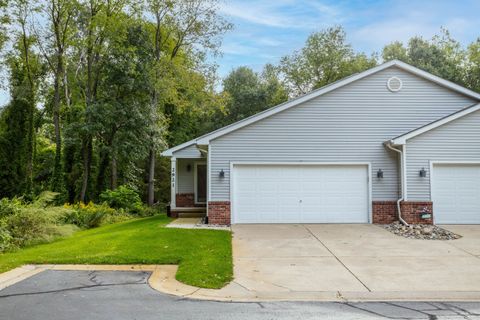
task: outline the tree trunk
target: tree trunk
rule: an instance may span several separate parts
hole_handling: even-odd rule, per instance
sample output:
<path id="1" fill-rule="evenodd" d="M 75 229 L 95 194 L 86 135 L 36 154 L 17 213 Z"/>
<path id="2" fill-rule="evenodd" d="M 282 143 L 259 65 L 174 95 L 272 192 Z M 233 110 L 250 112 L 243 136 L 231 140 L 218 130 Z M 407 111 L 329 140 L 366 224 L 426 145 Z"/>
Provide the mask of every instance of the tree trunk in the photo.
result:
<path id="1" fill-rule="evenodd" d="M 117 171 L 117 165 L 116 154 L 114 153 L 112 154 L 111 163 L 111 190 L 115 190 L 117 187 L 118 174 Z"/>
<path id="2" fill-rule="evenodd" d="M 150 151 L 149 157 L 149 161 L 148 182 L 148 205 L 151 206 L 154 204 L 155 196 L 154 198 L 154 193 L 155 163 L 155 149 L 152 147 Z"/>
<path id="3" fill-rule="evenodd" d="M 87 189 L 89 181 L 91 164 L 92 150 L 92 139 L 89 135 L 85 139 L 82 147 L 83 151 L 84 166 L 83 171 L 83 178 L 81 191 L 80 196 L 80 201 L 85 202 L 87 201 L 86 197 Z"/>
<path id="4" fill-rule="evenodd" d="M 60 118 L 60 106 L 61 102 L 60 91 L 60 83 L 63 70 L 62 62 L 60 57 L 58 57 L 57 66 L 54 82 L 54 94 L 53 117 L 56 149 L 55 150 L 55 158 L 53 172 L 52 191 L 60 191 L 62 182 L 62 172 L 61 153 L 62 149 L 61 145 Z"/>
<path id="5" fill-rule="evenodd" d="M 27 40 L 27 35 L 24 22 L 22 25 L 22 38 L 26 71 L 29 85 L 28 99 L 29 109 L 28 122 L 27 147 L 26 154 L 27 152 L 26 175 L 26 183 L 25 190 L 27 194 L 30 194 L 32 190 L 33 180 L 33 155 L 35 135 L 34 130 L 35 97 L 35 92 L 32 74 L 30 66 L 29 51 L 30 46 Z"/>
<path id="6" fill-rule="evenodd" d="M 96 191 L 96 192 L 98 196 L 105 187 L 105 178 L 108 167 L 109 160 L 108 153 L 109 152 L 103 151 L 101 153 L 100 159 L 100 163 L 99 165 L 97 178 Z"/>

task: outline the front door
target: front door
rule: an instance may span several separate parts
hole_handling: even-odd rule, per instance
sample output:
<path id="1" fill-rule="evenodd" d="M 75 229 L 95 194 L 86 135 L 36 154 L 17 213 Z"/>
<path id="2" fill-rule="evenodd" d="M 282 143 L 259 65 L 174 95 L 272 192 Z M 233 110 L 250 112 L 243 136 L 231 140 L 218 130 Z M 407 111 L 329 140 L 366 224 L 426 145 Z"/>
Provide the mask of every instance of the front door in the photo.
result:
<path id="1" fill-rule="evenodd" d="M 195 203 L 199 204 L 203 204 L 206 203 L 207 181 L 207 168 L 206 164 L 198 163 L 196 163 L 195 168 L 195 178 L 196 182 Z"/>

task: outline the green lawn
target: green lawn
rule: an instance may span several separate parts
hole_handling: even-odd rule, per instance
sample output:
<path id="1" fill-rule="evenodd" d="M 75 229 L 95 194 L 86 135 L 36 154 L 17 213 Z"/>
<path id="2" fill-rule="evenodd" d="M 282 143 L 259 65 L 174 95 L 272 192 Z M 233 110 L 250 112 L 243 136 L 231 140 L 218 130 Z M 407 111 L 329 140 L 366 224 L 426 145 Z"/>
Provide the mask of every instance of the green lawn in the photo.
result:
<path id="1" fill-rule="evenodd" d="M 164 215 L 134 220 L 78 232 L 71 237 L 47 244 L 27 248 L 11 253 L 0 254 L 0 273 L 24 264 L 179 264 L 177 279 L 187 284 L 208 288 L 220 288 L 232 279 L 231 233 L 227 231 L 213 230 L 198 230 L 163 228 L 171 220 Z"/>

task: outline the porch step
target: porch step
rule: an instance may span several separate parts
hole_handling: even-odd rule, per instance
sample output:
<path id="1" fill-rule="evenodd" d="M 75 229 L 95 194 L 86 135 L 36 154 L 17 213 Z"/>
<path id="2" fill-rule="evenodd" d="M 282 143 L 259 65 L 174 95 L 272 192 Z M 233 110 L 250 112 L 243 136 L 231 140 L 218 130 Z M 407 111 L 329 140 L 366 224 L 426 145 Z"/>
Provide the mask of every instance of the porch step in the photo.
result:
<path id="1" fill-rule="evenodd" d="M 174 209 L 171 209 L 171 212 L 179 217 L 186 217 L 184 218 L 193 217 L 204 217 L 206 214 L 206 208 L 204 207 L 188 207 L 180 208 L 178 207 Z"/>

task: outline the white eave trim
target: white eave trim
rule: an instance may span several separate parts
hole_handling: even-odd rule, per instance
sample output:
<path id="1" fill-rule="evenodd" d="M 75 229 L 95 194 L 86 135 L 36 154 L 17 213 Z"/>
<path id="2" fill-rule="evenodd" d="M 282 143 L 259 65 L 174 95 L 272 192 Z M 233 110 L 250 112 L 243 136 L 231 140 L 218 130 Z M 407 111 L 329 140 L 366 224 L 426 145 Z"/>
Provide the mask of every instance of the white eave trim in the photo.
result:
<path id="1" fill-rule="evenodd" d="M 197 144 L 204 145 L 208 145 L 209 141 L 258 121 L 302 103 L 320 96 L 363 78 L 393 66 L 397 67 L 413 74 L 427 79 L 442 86 L 458 92 L 480 101 L 480 94 L 434 75 L 405 63 L 398 60 L 393 60 L 359 73 L 313 91 L 309 93 L 271 108 L 247 118 L 202 136 L 197 139 Z"/>
<path id="2" fill-rule="evenodd" d="M 166 150 L 161 153 L 162 156 L 171 157 L 173 156 L 173 153 L 180 150 L 188 147 L 196 143 L 196 139 L 192 139 L 194 140 L 191 140 L 176 146 Z"/>
<path id="3" fill-rule="evenodd" d="M 389 141 L 390 144 L 395 145 L 405 145 L 407 141 L 412 138 L 434 129 L 441 126 L 479 110 L 480 110 L 480 103 L 463 109 L 450 115 L 407 133 L 397 137 Z"/>

